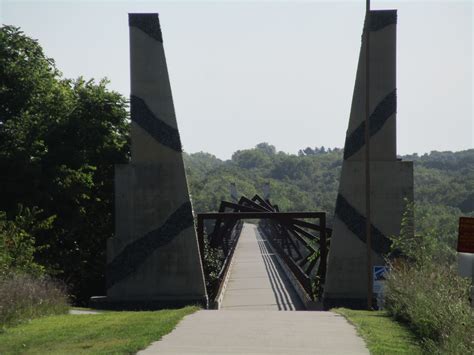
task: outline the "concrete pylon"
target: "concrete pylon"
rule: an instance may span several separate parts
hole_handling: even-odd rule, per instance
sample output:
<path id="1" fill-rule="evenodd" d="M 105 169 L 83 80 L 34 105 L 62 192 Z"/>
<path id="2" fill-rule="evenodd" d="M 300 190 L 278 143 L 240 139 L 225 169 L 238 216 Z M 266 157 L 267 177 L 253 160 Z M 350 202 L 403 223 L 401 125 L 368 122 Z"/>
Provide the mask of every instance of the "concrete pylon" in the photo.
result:
<path id="1" fill-rule="evenodd" d="M 193 214 L 183 162 L 181 144 L 176 120 L 158 15 L 159 14 L 129 14 L 131 82 L 131 129 L 132 155 L 131 164 L 116 166 L 115 188 L 116 198 L 116 234 L 107 243 L 107 302 L 126 307 L 158 308 L 197 303 L 205 304 L 207 299 L 202 267 L 194 224 Z"/>
<path id="2" fill-rule="evenodd" d="M 371 211 L 372 255 L 373 265 L 385 265 L 383 255 L 389 251 L 390 245 L 388 236 L 399 234 L 405 205 L 404 199 L 413 200 L 413 162 L 401 162 L 396 155 L 396 30 L 397 14 L 396 10 L 370 11 L 371 20 L 369 25 L 370 35 L 370 137 Z M 365 133 L 366 41 L 363 35 L 349 122 L 344 149 L 344 157 L 338 194 L 323 298 L 325 307 L 344 306 L 363 309 L 367 304 L 367 262 L 365 200 Z"/>

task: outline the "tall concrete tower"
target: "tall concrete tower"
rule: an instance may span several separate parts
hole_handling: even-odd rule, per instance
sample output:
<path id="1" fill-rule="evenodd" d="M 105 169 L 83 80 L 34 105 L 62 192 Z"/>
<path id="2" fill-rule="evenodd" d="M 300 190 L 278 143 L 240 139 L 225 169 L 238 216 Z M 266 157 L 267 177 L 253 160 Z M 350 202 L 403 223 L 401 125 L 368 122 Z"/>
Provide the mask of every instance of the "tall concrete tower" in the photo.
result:
<path id="1" fill-rule="evenodd" d="M 413 162 L 403 162 L 396 158 L 396 31 L 397 13 L 395 9 L 382 11 L 370 11 L 370 22 L 368 30 L 370 31 L 370 83 L 369 87 L 370 109 L 370 164 L 371 186 L 370 192 L 372 209 L 371 217 L 372 253 L 373 265 L 385 265 L 383 255 L 389 251 L 390 245 L 388 235 L 399 235 L 402 216 L 405 206 L 404 199 L 413 200 Z M 365 128 L 366 58 L 366 39 L 363 35 L 349 122 L 344 149 L 344 158 L 336 206 L 333 234 L 329 253 L 327 274 L 323 298 L 326 307 L 343 306 L 362 308 L 367 306 L 367 286 L 368 280 L 367 267 L 366 227 L 365 204 Z"/>
<path id="2" fill-rule="evenodd" d="M 116 166 L 115 188 L 116 198 L 116 235 L 107 242 L 107 303 L 128 307 L 158 308 L 196 303 L 206 303 L 207 299 L 192 210 L 183 162 L 181 144 L 176 120 L 158 14 L 129 14 L 131 83 L 131 125 L 132 157 L 131 164 Z"/>

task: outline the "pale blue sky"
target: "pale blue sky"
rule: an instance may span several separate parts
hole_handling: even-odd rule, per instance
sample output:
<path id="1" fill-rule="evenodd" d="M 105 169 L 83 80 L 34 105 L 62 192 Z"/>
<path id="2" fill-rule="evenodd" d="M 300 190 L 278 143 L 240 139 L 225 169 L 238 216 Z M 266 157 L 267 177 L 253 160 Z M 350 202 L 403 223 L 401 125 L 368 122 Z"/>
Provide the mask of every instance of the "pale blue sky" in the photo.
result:
<path id="1" fill-rule="evenodd" d="M 342 147 L 345 139 L 359 50 L 366 1 L 222 1 L 216 2 L 184 1 L 20 1 L 0 0 L 0 22 L 21 27 L 26 34 L 39 40 L 47 55 L 53 58 L 65 77 L 110 78 L 110 87 L 129 96 L 128 12 L 159 12 L 178 122 L 185 151 L 206 151 L 227 159 L 233 152 L 266 141 L 287 152 L 294 153 L 307 146 Z M 473 1 L 389 1 L 372 1 L 373 9 L 398 8 L 398 152 L 402 154 L 435 150 L 459 150 L 472 148 L 474 144 L 473 107 Z"/>

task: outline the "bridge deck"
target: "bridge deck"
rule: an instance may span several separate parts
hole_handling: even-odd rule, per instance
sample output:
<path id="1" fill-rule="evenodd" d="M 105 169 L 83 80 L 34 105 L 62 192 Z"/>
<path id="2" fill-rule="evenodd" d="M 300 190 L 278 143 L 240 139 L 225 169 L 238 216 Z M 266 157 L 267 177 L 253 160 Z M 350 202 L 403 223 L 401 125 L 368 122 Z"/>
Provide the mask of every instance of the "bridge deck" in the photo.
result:
<path id="1" fill-rule="evenodd" d="M 235 252 L 229 280 L 221 307 L 224 310 L 300 310 L 305 309 L 303 305 L 290 282 L 278 263 L 265 237 L 260 234 L 256 226 L 245 222 Z"/>

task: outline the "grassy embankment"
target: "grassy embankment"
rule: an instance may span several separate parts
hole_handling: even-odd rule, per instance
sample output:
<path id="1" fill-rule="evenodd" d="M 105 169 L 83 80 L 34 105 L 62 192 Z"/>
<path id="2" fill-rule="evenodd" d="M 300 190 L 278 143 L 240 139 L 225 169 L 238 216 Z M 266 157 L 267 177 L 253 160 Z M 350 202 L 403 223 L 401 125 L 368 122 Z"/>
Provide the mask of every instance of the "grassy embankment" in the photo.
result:
<path id="1" fill-rule="evenodd" d="M 332 310 L 342 315 L 351 323 L 355 326 L 359 335 L 364 339 L 371 354 L 408 354 L 413 355 L 418 354 L 422 354 L 422 350 L 415 336 L 406 327 L 395 321 L 383 311 L 359 311 L 341 308 Z"/>
<path id="2" fill-rule="evenodd" d="M 177 323 L 186 315 L 194 312 L 199 308 L 193 307 L 186 307 L 178 310 L 165 310 L 153 312 L 108 312 L 90 315 L 61 315 L 51 316 L 35 319 L 28 323 L 5 329 L 0 335 L 0 354 L 30 354 L 34 353 L 61 354 L 76 353 L 99 354 L 111 353 L 118 354 L 130 354 L 146 347 L 174 329 Z"/>

